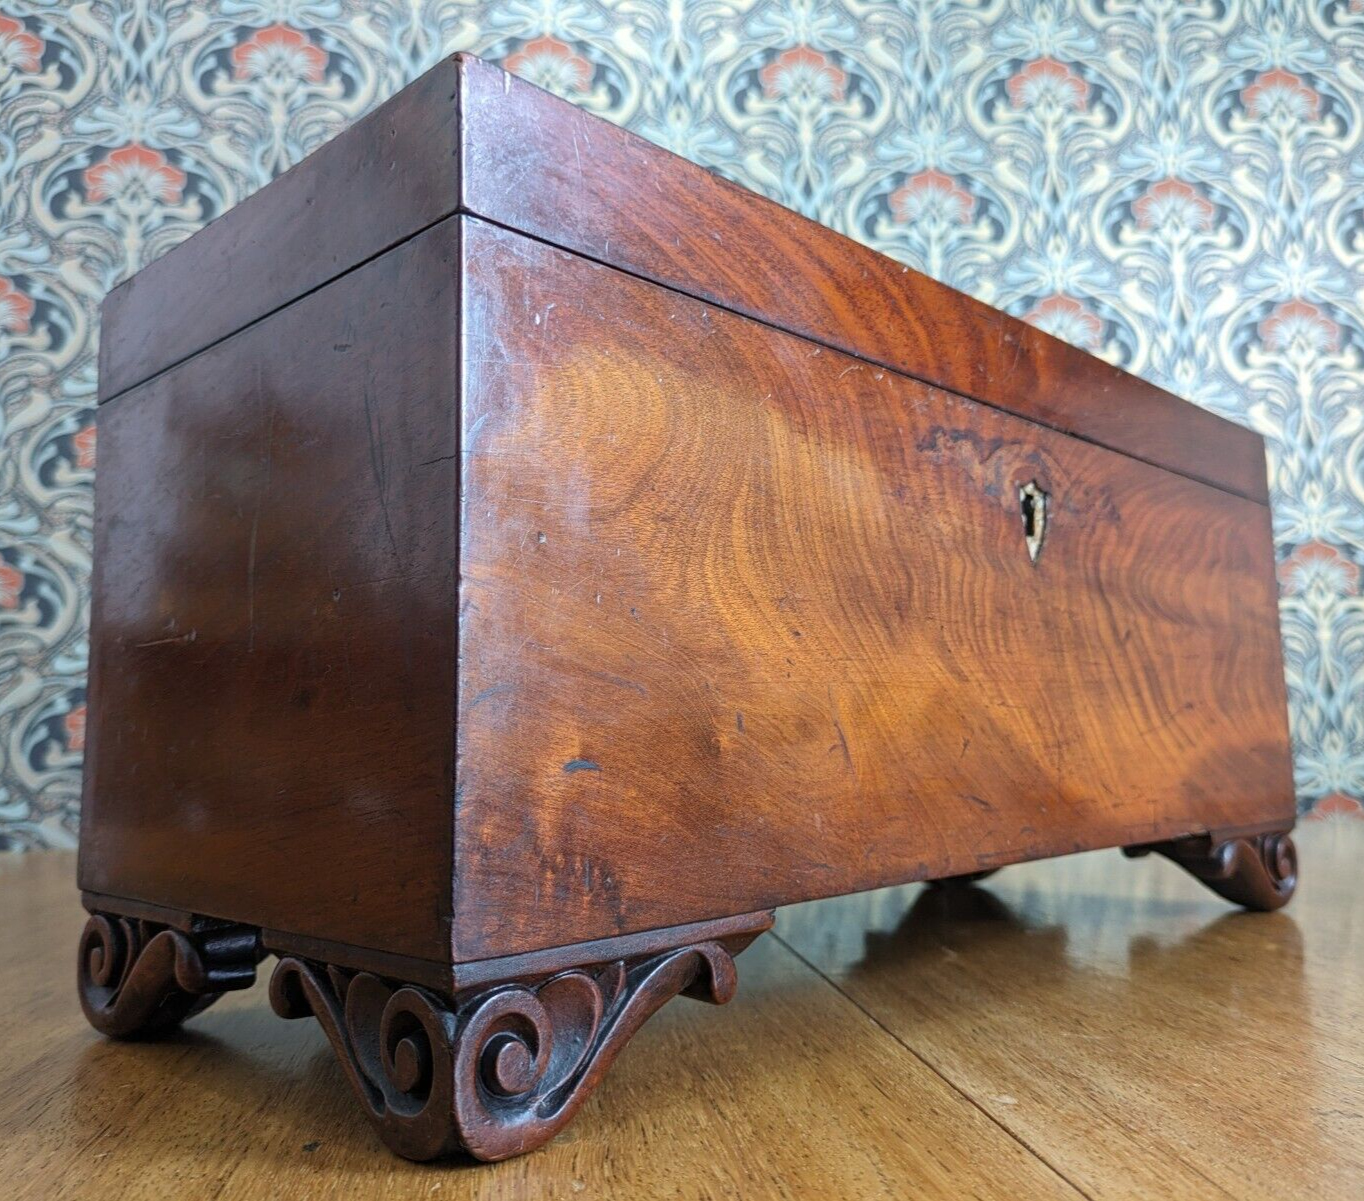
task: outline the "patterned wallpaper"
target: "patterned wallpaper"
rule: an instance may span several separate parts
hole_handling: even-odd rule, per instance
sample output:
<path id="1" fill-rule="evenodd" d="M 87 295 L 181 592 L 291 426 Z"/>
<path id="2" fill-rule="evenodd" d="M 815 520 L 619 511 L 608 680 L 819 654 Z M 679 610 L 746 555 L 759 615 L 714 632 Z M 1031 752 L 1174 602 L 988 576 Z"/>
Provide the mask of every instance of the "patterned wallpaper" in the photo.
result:
<path id="1" fill-rule="evenodd" d="M 171 0 L 0 1 L 0 847 L 70 846 L 76 833 L 84 729 L 98 301 L 110 286 L 246 196 L 452 50 L 471 49 L 593 111 L 1268 436 L 1300 806 L 1316 815 L 1364 816 L 1364 296 L 1364 0 L 511 0 L 502 4 L 450 0 L 223 0 L 215 5 Z"/>

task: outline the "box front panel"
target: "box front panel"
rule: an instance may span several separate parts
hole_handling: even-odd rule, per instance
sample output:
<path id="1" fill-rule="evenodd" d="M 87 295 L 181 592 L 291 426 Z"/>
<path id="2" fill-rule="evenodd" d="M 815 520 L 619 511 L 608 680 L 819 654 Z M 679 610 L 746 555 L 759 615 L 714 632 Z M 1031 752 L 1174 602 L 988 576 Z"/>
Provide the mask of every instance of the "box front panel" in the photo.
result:
<path id="1" fill-rule="evenodd" d="M 454 695 L 458 229 L 452 220 L 101 408 L 92 665 L 92 713 L 80 875 L 86 889 L 320 938 L 435 960 L 447 959 Z"/>
<path id="2" fill-rule="evenodd" d="M 457 960 L 505 954 L 1049 854 L 1292 818 L 1293 806 L 1267 510 L 1263 506 L 954 396 L 472 219 L 466 222 L 464 447 L 455 942 Z"/>

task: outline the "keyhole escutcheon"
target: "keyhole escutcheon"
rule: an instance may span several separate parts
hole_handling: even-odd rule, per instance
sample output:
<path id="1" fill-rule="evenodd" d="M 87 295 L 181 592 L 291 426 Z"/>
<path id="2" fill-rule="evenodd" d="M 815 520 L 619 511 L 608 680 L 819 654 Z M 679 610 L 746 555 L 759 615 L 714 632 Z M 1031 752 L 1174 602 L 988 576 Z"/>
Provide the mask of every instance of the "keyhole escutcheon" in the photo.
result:
<path id="1" fill-rule="evenodd" d="M 1031 562 L 1036 563 L 1041 552 L 1046 533 L 1047 525 L 1049 494 L 1038 485 L 1033 479 L 1019 487 L 1019 500 L 1026 545 Z"/>

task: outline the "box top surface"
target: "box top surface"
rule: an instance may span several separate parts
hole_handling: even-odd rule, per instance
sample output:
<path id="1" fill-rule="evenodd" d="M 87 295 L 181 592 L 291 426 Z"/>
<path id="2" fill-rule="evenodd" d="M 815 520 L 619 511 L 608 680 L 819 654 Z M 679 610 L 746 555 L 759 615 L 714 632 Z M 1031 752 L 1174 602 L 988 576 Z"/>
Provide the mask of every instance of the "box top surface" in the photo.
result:
<path id="1" fill-rule="evenodd" d="M 470 56 L 445 60 L 325 146 L 112 291 L 105 302 L 100 358 L 100 400 L 108 400 L 325 284 L 439 221 L 461 213 L 476 216 L 910 376 L 1236 494 L 1267 502 L 1263 441 L 1259 436 L 1156 387 Z"/>

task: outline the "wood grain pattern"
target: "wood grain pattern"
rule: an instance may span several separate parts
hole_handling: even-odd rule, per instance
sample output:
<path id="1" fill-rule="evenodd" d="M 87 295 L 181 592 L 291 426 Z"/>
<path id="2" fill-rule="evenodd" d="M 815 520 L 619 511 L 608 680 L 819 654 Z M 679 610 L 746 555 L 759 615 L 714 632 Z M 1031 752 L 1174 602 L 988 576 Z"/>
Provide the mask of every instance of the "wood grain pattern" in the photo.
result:
<path id="1" fill-rule="evenodd" d="M 456 546 L 458 229 L 452 222 L 425 235 L 101 408 L 90 710 L 80 884 L 91 891 L 444 963 L 449 963 Z"/>
<path id="2" fill-rule="evenodd" d="M 1292 825 L 1293 805 L 1270 545 L 1263 506 L 1064 436 L 475 220 L 466 219 L 464 402 L 455 958 L 503 955 L 912 879 L 969 872 L 1024 858 L 1269 822 Z M 1045 544 L 1034 564 L 1026 546 L 1018 488 L 1031 480 L 1052 497 Z"/>
<path id="3" fill-rule="evenodd" d="M 1257 500 L 1268 501 L 1263 445 L 1260 437 L 738 186 L 476 59 L 462 58 L 463 210 L 979 400 Z"/>
<path id="4" fill-rule="evenodd" d="M 0 927 L 7 933 L 0 977 L 0 1180 L 12 1201 L 138 1201 L 168 1197 L 337 1199 L 589 1197 L 602 1199 L 852 1197 L 873 1199 L 1218 1197 L 1355 1201 L 1364 1191 L 1364 1130 L 1357 1105 L 1364 1083 L 1364 896 L 1357 884 L 1364 823 L 1306 824 L 1297 836 L 1307 873 L 1292 906 L 1274 916 L 1237 916 L 1176 867 L 1157 859 L 1126 864 L 1112 851 L 1011 868 L 943 913 L 916 886 L 808 905 L 784 914 L 779 929 L 801 954 L 767 934 L 742 955 L 740 993 L 724 1009 L 673 1002 L 643 1027 L 574 1125 L 536 1154 L 485 1167 L 412 1164 L 384 1155 L 354 1103 L 320 1029 L 271 1014 L 264 984 L 228 995 L 169 1043 L 113 1045 L 86 1027 L 71 992 L 71 956 L 85 918 L 73 894 L 74 859 L 66 853 L 0 857 Z"/>
<path id="5" fill-rule="evenodd" d="M 102 315 L 100 398 L 107 399 L 247 325 L 453 213 L 471 213 L 1070 433 L 1260 501 L 1268 500 L 1263 447 L 1259 437 L 694 165 L 481 61 L 463 55 L 444 61 L 362 121 L 110 293 Z"/>

